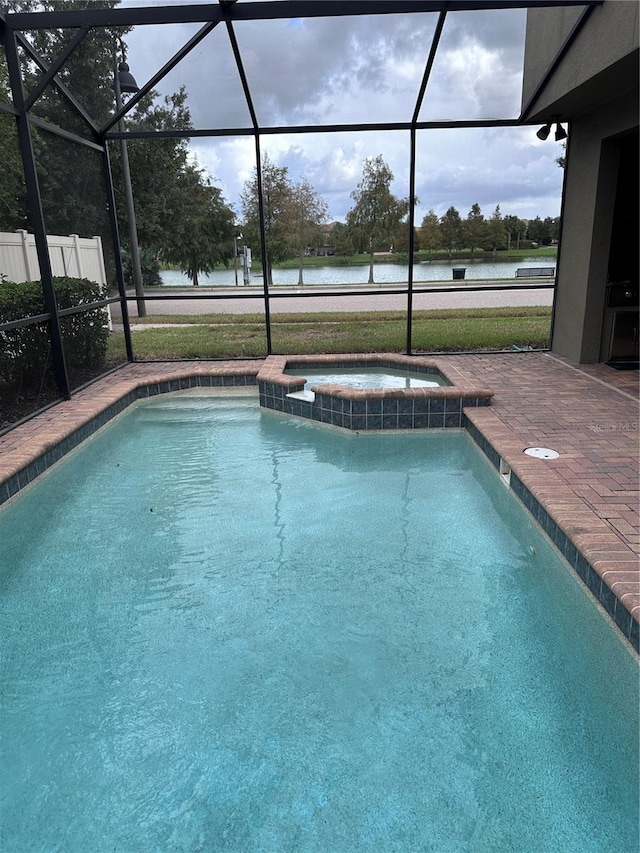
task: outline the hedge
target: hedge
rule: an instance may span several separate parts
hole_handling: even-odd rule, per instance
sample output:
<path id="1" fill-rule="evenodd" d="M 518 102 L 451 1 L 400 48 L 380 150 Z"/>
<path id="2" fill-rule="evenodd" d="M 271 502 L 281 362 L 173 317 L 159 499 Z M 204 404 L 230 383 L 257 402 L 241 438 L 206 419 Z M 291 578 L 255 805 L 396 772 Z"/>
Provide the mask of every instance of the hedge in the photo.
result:
<path id="1" fill-rule="evenodd" d="M 48 321 L 24 326 L 0 333 L 0 378 L 12 386 L 31 387 L 40 385 L 50 362 L 50 339 Z M 105 308 L 94 308 L 87 311 L 60 318 L 63 345 L 68 366 L 76 370 L 95 370 L 104 366 L 109 333 Z M 46 313 L 41 283 L 37 281 L 18 283 L 0 280 L 0 324 Z M 53 281 L 59 310 L 106 299 L 106 287 L 85 279 L 66 277 L 54 277 Z"/>

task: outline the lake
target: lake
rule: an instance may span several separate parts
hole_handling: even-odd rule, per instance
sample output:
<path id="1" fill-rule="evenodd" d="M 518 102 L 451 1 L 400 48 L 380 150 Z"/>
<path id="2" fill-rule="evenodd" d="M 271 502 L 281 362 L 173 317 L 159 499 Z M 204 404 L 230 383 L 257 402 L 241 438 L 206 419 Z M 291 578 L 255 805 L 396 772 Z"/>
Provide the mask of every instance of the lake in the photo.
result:
<path id="1" fill-rule="evenodd" d="M 450 282 L 453 278 L 452 269 L 466 268 L 465 279 L 470 280 L 497 279 L 513 280 L 517 267 L 555 267 L 556 259 L 547 257 L 531 257 L 516 261 L 486 261 L 424 262 L 413 265 L 414 283 L 437 281 Z M 304 267 L 304 285 L 367 285 L 369 265 Z M 381 263 L 374 266 L 374 279 L 376 284 L 407 282 L 407 267 L 401 264 Z M 235 274 L 232 268 L 199 275 L 200 284 L 207 286 L 235 286 Z M 298 269 L 273 269 L 273 285 L 298 285 Z M 162 284 L 170 286 L 189 286 L 190 280 L 178 270 L 166 270 L 161 272 Z M 262 272 L 258 267 L 251 275 L 251 286 L 262 286 Z M 243 271 L 238 268 L 237 277 L 239 286 L 243 286 Z"/>

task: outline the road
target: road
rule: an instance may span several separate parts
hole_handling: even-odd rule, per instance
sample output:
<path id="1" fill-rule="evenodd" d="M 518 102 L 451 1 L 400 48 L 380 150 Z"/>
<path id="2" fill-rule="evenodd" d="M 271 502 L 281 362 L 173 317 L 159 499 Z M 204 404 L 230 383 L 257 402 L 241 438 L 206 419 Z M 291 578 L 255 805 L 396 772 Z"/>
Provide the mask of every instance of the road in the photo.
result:
<path id="1" fill-rule="evenodd" d="M 390 292 L 395 286 L 386 284 L 379 287 L 380 292 L 370 293 L 374 287 L 353 287 L 347 296 L 332 295 L 336 288 L 320 288 L 311 286 L 302 288 L 275 288 L 270 291 L 270 312 L 276 313 L 348 312 L 407 310 L 407 294 L 400 292 Z M 523 279 L 510 281 L 501 280 L 498 284 L 509 284 L 514 289 L 501 291 L 491 288 L 499 282 L 466 282 L 463 286 L 465 290 L 446 292 L 449 285 L 441 284 L 429 288 L 429 292 L 413 293 L 413 310 L 421 310 L 449 308 L 547 306 L 552 305 L 553 291 L 539 286 L 536 280 Z M 191 315 L 205 313 L 243 314 L 264 312 L 264 299 L 260 288 L 241 286 L 237 288 L 202 289 L 200 298 L 183 298 L 179 300 L 160 298 L 146 298 L 147 314 Z M 129 311 L 132 318 L 137 316 L 135 301 L 129 301 Z M 118 305 L 112 305 L 113 318 L 117 321 L 119 314 Z M 164 296 L 165 289 L 147 292 L 153 296 Z M 171 293 L 184 294 L 183 289 L 174 289 Z"/>

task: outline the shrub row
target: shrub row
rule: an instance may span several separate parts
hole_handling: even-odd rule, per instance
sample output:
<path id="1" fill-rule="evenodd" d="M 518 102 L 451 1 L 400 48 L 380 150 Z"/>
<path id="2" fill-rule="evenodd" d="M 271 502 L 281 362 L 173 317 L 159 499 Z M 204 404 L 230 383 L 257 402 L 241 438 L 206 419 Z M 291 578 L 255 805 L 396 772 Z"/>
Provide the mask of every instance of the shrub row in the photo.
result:
<path id="1" fill-rule="evenodd" d="M 27 325 L 0 333 L 0 379 L 12 386 L 29 387 L 40 385 L 50 362 L 50 338 L 48 322 Z M 60 320 L 63 344 L 67 364 L 78 370 L 94 370 L 104 365 L 109 334 L 106 311 L 102 308 L 95 308 L 64 317 Z M 5 323 L 46 313 L 40 281 L 18 283 L 0 280 L 0 326 Z M 55 277 L 53 281 L 59 310 L 106 299 L 106 288 L 90 280 L 68 277 Z"/>

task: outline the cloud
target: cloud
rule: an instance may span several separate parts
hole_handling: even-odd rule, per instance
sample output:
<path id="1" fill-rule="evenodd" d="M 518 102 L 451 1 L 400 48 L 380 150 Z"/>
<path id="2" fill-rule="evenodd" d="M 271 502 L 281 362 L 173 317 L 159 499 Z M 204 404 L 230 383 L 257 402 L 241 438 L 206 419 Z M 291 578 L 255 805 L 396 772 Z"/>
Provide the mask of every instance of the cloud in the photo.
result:
<path id="1" fill-rule="evenodd" d="M 235 29 L 255 109 L 260 125 L 281 126 L 409 121 L 413 113 L 437 19 L 436 13 L 240 22 Z M 539 143 L 532 128 L 419 130 L 416 166 L 417 217 L 433 207 L 441 215 L 452 203 L 464 215 L 476 201 L 488 216 L 499 203 L 503 212 L 529 217 L 559 215 L 562 172 L 554 161 L 562 150 L 552 142 Z M 520 105 L 525 16 L 522 9 L 449 13 L 420 116 L 423 121 L 517 117 Z M 381 154 L 395 174 L 393 192 L 402 197 L 409 195 L 409 132 L 262 135 L 261 146 L 278 165 L 286 166 L 294 182 L 305 177 L 327 201 L 331 218 L 343 220 L 352 204 L 350 194 L 360 179 L 364 158 Z M 157 87 L 163 95 L 185 85 L 195 128 L 250 127 L 250 118 L 225 27 L 220 25 Z M 239 195 L 255 166 L 255 145 L 251 136 L 225 138 L 193 138 L 190 148 L 240 214 Z M 200 26 L 175 25 L 163 27 L 139 27 L 127 36 L 130 65 L 139 82 L 149 78 Z"/>

